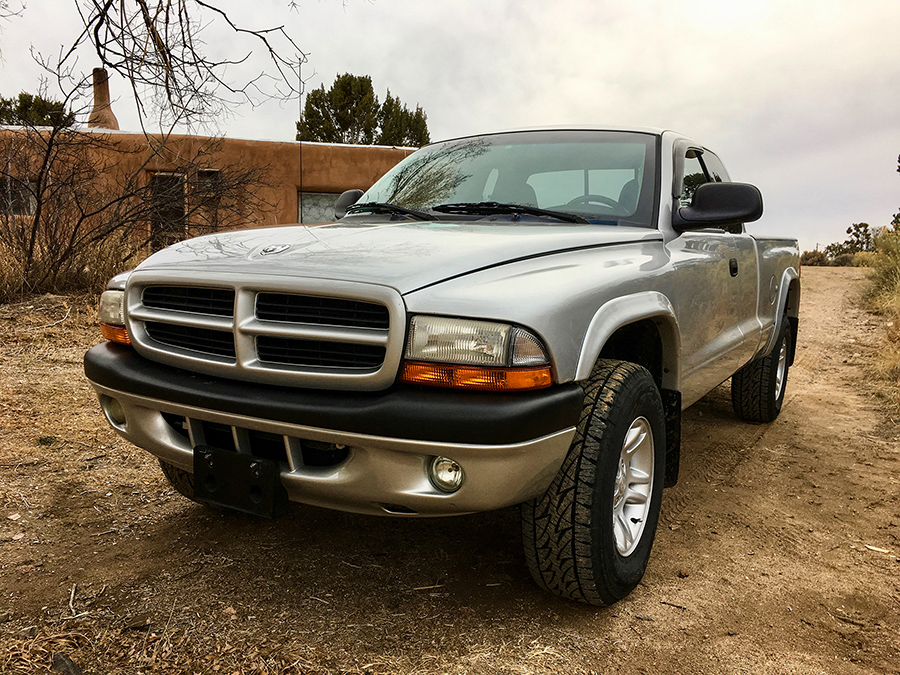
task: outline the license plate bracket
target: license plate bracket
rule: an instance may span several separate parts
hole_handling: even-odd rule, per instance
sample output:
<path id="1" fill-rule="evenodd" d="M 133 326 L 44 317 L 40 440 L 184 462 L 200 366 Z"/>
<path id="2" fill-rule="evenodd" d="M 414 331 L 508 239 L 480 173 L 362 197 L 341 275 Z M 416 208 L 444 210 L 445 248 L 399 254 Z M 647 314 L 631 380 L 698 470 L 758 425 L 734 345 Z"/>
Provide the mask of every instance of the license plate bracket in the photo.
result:
<path id="1" fill-rule="evenodd" d="M 193 449 L 194 497 L 198 501 L 266 518 L 275 518 L 286 510 L 288 502 L 287 493 L 280 479 L 280 465 L 276 461 L 199 444 Z"/>

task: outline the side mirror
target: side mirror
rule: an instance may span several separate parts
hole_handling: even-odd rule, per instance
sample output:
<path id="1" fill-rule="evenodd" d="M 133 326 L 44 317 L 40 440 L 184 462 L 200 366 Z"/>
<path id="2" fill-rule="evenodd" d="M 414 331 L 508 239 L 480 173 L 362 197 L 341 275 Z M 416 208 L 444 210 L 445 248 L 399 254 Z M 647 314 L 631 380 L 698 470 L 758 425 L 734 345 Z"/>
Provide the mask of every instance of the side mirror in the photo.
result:
<path id="1" fill-rule="evenodd" d="M 673 216 L 673 227 L 678 231 L 682 231 L 715 226 L 724 226 L 756 221 L 762 216 L 763 210 L 762 196 L 758 188 L 750 184 L 738 183 L 712 182 L 700 185 L 695 191 L 690 206 L 679 208 Z"/>
<path id="2" fill-rule="evenodd" d="M 334 210 L 334 217 L 336 221 L 346 216 L 348 207 L 356 203 L 363 194 L 363 191 L 359 189 L 352 189 L 343 192 L 338 198 L 335 203 Z"/>

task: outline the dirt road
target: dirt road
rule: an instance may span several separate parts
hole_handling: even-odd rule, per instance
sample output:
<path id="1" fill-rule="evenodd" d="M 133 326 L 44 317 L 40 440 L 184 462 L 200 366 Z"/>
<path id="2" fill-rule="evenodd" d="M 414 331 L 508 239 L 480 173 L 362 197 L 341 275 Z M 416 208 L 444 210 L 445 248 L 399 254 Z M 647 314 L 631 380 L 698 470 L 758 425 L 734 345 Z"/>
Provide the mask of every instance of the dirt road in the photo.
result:
<path id="1" fill-rule="evenodd" d="M 881 321 L 854 307 L 863 273 L 849 268 L 804 269 L 799 351 L 781 417 L 771 425 L 749 425 L 735 420 L 726 384 L 687 411 L 684 423 L 682 478 L 664 497 L 663 516 L 647 576 L 633 595 L 611 608 L 591 608 L 549 597 L 532 584 L 522 559 L 517 510 L 429 521 L 368 518 L 295 505 L 285 518 L 271 522 L 210 510 L 185 501 L 168 487 L 152 458 L 111 434 L 81 373 L 80 356 L 96 340 L 91 306 L 59 297 L 0 309 L 0 673 L 48 672 L 54 653 L 65 654 L 86 673 L 711 673 L 900 673 L 900 425 L 880 412 L 864 370 Z"/>

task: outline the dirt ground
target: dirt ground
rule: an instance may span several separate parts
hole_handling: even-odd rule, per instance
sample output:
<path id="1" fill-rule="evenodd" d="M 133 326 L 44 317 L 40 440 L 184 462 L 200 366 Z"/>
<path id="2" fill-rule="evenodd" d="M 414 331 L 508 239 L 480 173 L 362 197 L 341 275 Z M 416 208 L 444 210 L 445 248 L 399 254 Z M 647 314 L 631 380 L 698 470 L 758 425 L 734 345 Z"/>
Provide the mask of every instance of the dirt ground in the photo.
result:
<path id="1" fill-rule="evenodd" d="M 664 495 L 662 520 L 647 575 L 633 594 L 610 608 L 590 608 L 546 595 L 533 584 L 523 563 L 517 509 L 439 520 L 391 519 L 351 515 L 294 505 L 285 517 L 271 522 L 205 508 L 184 500 L 167 485 L 153 458 L 120 439 L 108 428 L 81 371 L 81 355 L 97 339 L 94 308 L 84 299 L 47 297 L 0 310 L 0 673 L 48 673 L 55 654 L 58 673 L 418 673 L 900 673 L 900 421 L 884 412 L 865 371 L 883 321 L 860 310 L 856 301 L 864 274 L 853 268 L 805 268 L 798 351 L 782 415 L 771 425 L 751 425 L 735 420 L 726 384 L 685 412 L 681 481 Z"/>

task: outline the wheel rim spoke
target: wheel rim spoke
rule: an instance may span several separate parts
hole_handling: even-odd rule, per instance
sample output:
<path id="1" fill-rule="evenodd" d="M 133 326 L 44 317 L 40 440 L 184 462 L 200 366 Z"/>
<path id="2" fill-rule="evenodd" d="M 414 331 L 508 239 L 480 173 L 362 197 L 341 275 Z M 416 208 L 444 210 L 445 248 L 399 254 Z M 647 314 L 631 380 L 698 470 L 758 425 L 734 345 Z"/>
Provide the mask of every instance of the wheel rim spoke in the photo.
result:
<path id="1" fill-rule="evenodd" d="M 636 469 L 632 469 L 629 476 L 629 483 L 632 485 L 645 485 L 651 483 L 652 476 L 646 472 Z"/>
<path id="2" fill-rule="evenodd" d="M 625 435 L 621 449 L 613 496 L 613 531 L 618 552 L 623 556 L 632 555 L 641 539 L 650 508 L 655 456 L 653 434 L 648 419 L 639 416 L 631 424 Z"/>
<path id="3" fill-rule="evenodd" d="M 776 402 L 780 397 L 783 389 L 785 376 L 787 369 L 787 347 L 786 340 L 782 340 L 779 352 L 778 360 L 776 368 L 775 381 L 775 396 Z"/>
<path id="4" fill-rule="evenodd" d="M 624 504 L 629 505 L 646 504 L 649 498 L 649 495 L 640 492 L 634 491 L 629 491 L 625 498 Z"/>
<path id="5" fill-rule="evenodd" d="M 623 453 L 627 455 L 632 455 L 646 439 L 648 433 L 639 427 L 632 426 L 627 433 L 623 448 Z"/>
<path id="6" fill-rule="evenodd" d="M 616 515 L 617 532 L 621 534 L 623 540 L 630 545 L 634 542 L 634 534 L 630 525 L 625 516 L 623 511 L 619 511 Z"/>

